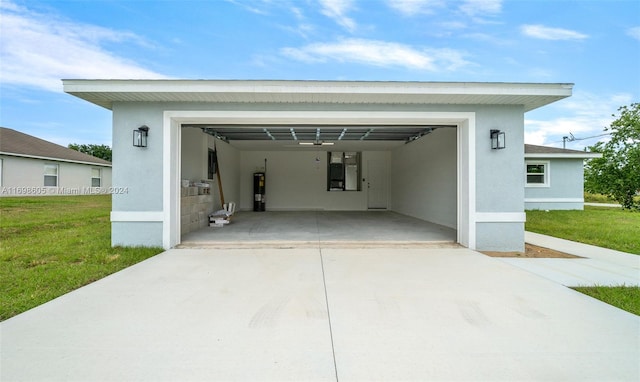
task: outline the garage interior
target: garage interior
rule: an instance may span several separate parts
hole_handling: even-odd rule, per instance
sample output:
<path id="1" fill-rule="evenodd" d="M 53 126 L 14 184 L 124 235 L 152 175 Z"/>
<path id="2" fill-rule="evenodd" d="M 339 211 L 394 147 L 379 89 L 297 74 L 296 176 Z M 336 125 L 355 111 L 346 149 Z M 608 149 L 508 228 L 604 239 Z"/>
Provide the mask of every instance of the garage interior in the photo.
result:
<path id="1" fill-rule="evenodd" d="M 181 247 L 250 243 L 265 245 L 269 243 L 370 243 L 455 244 L 457 237 L 457 125 L 422 125 L 361 126 L 353 125 L 222 125 L 200 123 L 181 125 L 181 179 L 193 185 L 206 186 L 190 193 L 183 189 L 181 197 Z M 208 216 L 230 202 L 236 203 L 236 210 L 229 223 L 221 227 L 210 227 Z M 263 172 L 265 189 L 262 201 L 255 193 L 254 176 Z"/>

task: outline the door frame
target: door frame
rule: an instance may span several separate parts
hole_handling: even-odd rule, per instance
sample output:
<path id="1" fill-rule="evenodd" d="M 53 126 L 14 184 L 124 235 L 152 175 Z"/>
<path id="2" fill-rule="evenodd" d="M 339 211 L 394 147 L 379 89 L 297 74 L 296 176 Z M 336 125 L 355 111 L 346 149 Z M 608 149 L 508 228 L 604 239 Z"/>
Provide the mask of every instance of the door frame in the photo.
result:
<path id="1" fill-rule="evenodd" d="M 310 124 L 337 125 L 386 125 L 391 126 L 437 124 L 449 124 L 457 126 L 457 242 L 471 249 L 476 249 L 476 219 L 475 142 L 476 118 L 474 112 L 461 112 L 361 111 L 271 111 L 228 110 L 218 111 L 167 110 L 163 114 L 163 246 L 166 250 L 180 244 L 180 189 L 181 147 L 181 125 L 203 123 L 232 125 L 236 124 L 289 125 Z"/>

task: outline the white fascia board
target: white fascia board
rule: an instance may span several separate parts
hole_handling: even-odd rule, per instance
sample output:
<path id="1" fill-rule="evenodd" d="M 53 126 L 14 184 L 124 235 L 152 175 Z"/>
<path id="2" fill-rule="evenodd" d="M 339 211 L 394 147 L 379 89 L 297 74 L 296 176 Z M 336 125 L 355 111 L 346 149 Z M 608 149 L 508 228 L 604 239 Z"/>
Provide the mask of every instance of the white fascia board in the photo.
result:
<path id="1" fill-rule="evenodd" d="M 553 153 L 546 154 L 540 153 L 533 154 L 524 154 L 525 159 L 553 159 L 557 158 L 562 159 L 582 159 L 599 158 L 603 157 L 601 153 L 592 153 L 576 154 L 578 153 L 573 154 Z"/>
<path id="2" fill-rule="evenodd" d="M 571 95 L 573 84 L 565 83 L 503 83 L 481 82 L 424 82 L 322 81 L 276 81 L 182 80 L 63 80 L 64 91 L 68 93 L 84 92 L 97 93 L 227 93 L 294 93 L 367 94 L 381 94 L 476 95 L 509 95 L 556 96 L 567 97 Z"/>
<path id="3" fill-rule="evenodd" d="M 525 104 L 527 111 L 572 95 L 573 84 L 565 83 L 501 83 L 479 82 L 402 82 L 318 81 L 259 81 L 183 80 L 63 80 L 64 91 L 88 101 L 110 109 L 114 101 L 132 102 L 139 101 L 186 102 L 205 102 L 214 95 L 233 95 L 233 102 L 254 102 L 257 95 L 262 102 L 287 103 L 299 96 L 301 101 L 314 102 L 310 95 L 333 95 L 332 102 L 343 103 L 380 103 L 382 99 L 392 103 L 478 104 Z"/>
<path id="4" fill-rule="evenodd" d="M 96 166 L 105 167 L 112 167 L 112 164 L 105 164 L 85 161 L 81 161 L 65 159 L 55 158 L 51 157 L 39 156 L 23 154 L 3 152 L 0 152 L 0 155 L 12 156 L 25 158 L 52 161 L 61 162 L 81 164 Z"/>

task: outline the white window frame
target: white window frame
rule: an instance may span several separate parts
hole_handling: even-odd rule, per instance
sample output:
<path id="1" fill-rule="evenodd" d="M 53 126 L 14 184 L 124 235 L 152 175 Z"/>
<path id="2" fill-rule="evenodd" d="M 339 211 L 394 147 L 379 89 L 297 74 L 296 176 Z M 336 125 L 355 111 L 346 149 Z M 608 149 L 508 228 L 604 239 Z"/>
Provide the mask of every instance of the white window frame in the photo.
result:
<path id="1" fill-rule="evenodd" d="M 525 160 L 525 186 L 533 188 L 538 187 L 550 187 L 550 161 L 530 160 Z M 528 183 L 528 176 L 529 174 L 526 167 L 530 165 L 544 165 L 544 174 L 543 172 L 544 179 L 544 183 Z"/>
<path id="2" fill-rule="evenodd" d="M 102 185 L 101 179 L 102 177 L 102 169 L 98 168 L 91 168 L 91 187 L 101 187 Z M 92 183 L 94 183 L 94 179 L 98 179 L 98 183 L 99 183 L 97 186 Z M 93 173 L 94 171 L 98 171 L 98 177 L 96 178 Z"/>
<path id="3" fill-rule="evenodd" d="M 0 186 L 2 186 L 3 182 L 3 160 L 4 159 L 0 158 Z"/>
<path id="4" fill-rule="evenodd" d="M 44 165 L 44 169 L 43 184 L 46 187 L 58 187 L 59 185 L 59 165 L 57 164 L 52 163 L 48 163 Z M 48 174 L 47 174 L 46 170 L 48 167 L 53 168 L 55 168 L 55 185 L 52 186 L 46 185 L 46 178 L 49 177 L 53 177 L 54 175 Z"/>

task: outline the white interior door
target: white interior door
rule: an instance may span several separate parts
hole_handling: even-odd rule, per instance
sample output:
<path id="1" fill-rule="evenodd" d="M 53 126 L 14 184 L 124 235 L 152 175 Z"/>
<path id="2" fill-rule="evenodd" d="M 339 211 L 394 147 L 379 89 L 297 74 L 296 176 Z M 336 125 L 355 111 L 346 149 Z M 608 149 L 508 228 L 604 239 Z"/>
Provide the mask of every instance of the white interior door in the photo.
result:
<path id="1" fill-rule="evenodd" d="M 368 209 L 387 209 L 387 178 L 386 163 L 382 160 L 367 160 L 367 176 L 366 181 Z"/>

